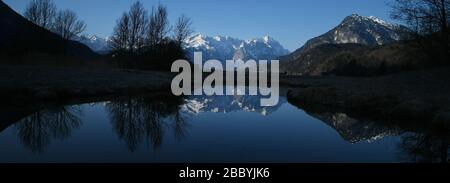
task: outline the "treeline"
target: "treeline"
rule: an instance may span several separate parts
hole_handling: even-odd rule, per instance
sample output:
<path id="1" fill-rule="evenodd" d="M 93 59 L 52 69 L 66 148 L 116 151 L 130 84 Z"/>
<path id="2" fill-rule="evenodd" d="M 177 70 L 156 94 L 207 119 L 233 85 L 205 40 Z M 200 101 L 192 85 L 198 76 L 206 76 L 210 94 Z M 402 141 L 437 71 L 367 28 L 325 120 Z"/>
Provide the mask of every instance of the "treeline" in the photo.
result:
<path id="1" fill-rule="evenodd" d="M 185 58 L 185 54 L 182 45 L 183 41 L 193 32 L 191 19 L 183 14 L 172 27 L 169 22 L 168 17 L 168 11 L 166 7 L 160 4 L 156 7 L 153 7 L 150 13 L 146 10 L 141 2 L 137 1 L 131 6 L 129 11 L 124 13 L 117 21 L 112 37 L 111 42 L 112 51 L 111 55 L 120 66 L 125 68 L 140 69 L 165 70 L 169 70 L 172 63 L 174 60 Z"/>
<path id="2" fill-rule="evenodd" d="M 186 58 L 182 45 L 183 41 L 193 33 L 192 20 L 184 15 L 180 16 L 173 26 L 168 19 L 168 8 L 160 4 L 156 7 L 152 7 L 150 12 L 146 10 L 141 2 L 137 1 L 131 6 L 129 11 L 125 12 L 117 21 L 110 41 L 111 52 L 105 60 L 110 64 L 123 68 L 150 70 L 170 70 L 171 63 L 176 60 Z M 84 32 L 87 26 L 83 21 L 78 19 L 77 15 L 74 11 L 67 9 L 58 10 L 53 0 L 32 0 L 27 6 L 24 13 L 25 18 L 37 25 L 55 33 L 59 35 L 66 40 L 74 40 Z"/>
<path id="3" fill-rule="evenodd" d="M 64 9 L 58 10 L 53 0 L 32 0 L 27 6 L 24 13 L 25 18 L 37 25 L 58 34 L 63 38 L 67 40 L 73 39 L 75 36 L 79 36 L 86 28 L 86 24 L 81 20 L 79 20 L 75 12 L 68 9 Z"/>

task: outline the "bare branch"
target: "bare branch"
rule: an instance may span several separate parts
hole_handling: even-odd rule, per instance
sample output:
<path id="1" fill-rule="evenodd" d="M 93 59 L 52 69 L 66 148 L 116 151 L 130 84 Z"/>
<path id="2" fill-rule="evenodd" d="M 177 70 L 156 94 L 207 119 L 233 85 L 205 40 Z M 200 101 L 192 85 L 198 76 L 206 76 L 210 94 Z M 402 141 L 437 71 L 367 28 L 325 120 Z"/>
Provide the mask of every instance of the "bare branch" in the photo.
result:
<path id="1" fill-rule="evenodd" d="M 150 19 L 148 31 L 148 35 L 149 45 L 152 46 L 162 43 L 166 40 L 167 36 L 170 31 L 170 27 L 168 19 L 168 14 L 167 9 L 165 6 L 159 5 L 156 9 L 152 9 L 152 12 L 150 16 Z"/>
<path id="2" fill-rule="evenodd" d="M 74 38 L 75 36 L 79 36 L 86 28 L 86 24 L 82 21 L 78 19 L 76 13 L 70 10 L 62 10 L 57 13 L 54 24 L 53 29 L 54 32 L 59 34 L 62 37 L 67 40 Z"/>
<path id="3" fill-rule="evenodd" d="M 129 14 L 128 12 L 129 22 L 129 45 L 128 47 L 130 48 L 132 52 L 136 52 L 143 48 L 145 46 L 147 27 L 148 29 L 148 17 L 147 12 L 144 8 L 142 2 L 138 1 L 132 5 Z"/>
<path id="4" fill-rule="evenodd" d="M 114 30 L 114 32 L 112 38 L 111 48 L 116 51 L 125 51 L 129 49 L 129 32 L 130 22 L 129 17 L 127 13 L 124 13 L 121 18 L 117 21 L 117 24 Z"/>
<path id="5" fill-rule="evenodd" d="M 185 15 L 183 15 L 179 17 L 177 22 L 174 28 L 174 39 L 180 47 L 184 41 L 194 32 L 192 26 L 192 20 L 188 17 Z"/>
<path id="6" fill-rule="evenodd" d="M 42 27 L 50 30 L 52 26 L 56 12 L 56 7 L 55 3 L 51 0 L 32 0 L 27 6 L 24 13 L 25 18 L 26 18 L 30 21 Z"/>

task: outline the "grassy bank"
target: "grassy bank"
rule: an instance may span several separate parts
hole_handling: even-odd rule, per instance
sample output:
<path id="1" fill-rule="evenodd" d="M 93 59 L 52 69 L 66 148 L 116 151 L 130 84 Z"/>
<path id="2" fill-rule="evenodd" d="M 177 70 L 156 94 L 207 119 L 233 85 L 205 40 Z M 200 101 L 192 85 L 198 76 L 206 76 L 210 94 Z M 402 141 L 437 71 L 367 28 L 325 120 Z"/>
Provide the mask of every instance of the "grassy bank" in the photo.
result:
<path id="1" fill-rule="evenodd" d="M 172 74 L 164 72 L 142 71 L 111 69 L 68 68 L 62 67 L 38 66 L 22 66 L 0 65 L 0 97 L 4 103 L 27 103 L 35 101 L 43 101 L 47 102 L 52 101 L 101 97 L 115 95 L 127 95 L 165 90 L 170 90 L 170 85 Z"/>

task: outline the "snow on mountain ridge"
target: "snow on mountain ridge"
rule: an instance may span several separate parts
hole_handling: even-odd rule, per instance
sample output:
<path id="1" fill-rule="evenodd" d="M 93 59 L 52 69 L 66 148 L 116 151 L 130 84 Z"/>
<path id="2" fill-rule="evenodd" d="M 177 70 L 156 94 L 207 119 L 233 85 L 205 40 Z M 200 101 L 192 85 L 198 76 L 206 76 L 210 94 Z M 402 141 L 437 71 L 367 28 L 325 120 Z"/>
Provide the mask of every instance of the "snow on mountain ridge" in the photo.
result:
<path id="1" fill-rule="evenodd" d="M 233 59 L 239 59 L 246 60 L 250 59 L 259 60 L 271 60 L 287 54 L 289 54 L 289 50 L 285 49 L 278 41 L 269 36 L 265 36 L 261 38 L 258 38 L 243 40 L 226 36 L 217 36 L 211 37 L 200 34 L 197 34 L 192 36 L 185 41 L 184 48 L 188 53 L 188 57 L 192 60 L 193 56 L 193 52 L 202 52 L 203 54 L 204 60 L 215 59 L 222 61 Z"/>
<path id="2" fill-rule="evenodd" d="M 299 51 L 305 50 L 324 44 L 331 44 L 355 43 L 373 46 L 378 45 L 382 45 L 398 41 L 401 39 L 401 33 L 407 29 L 398 25 L 388 23 L 380 19 L 373 16 L 369 17 L 362 16 L 358 14 L 352 14 L 352 15 L 345 17 L 343 21 L 337 26 L 328 32 L 324 34 L 314 38 L 308 41 Z"/>
<path id="3" fill-rule="evenodd" d="M 388 23 L 380 19 L 373 16 L 369 17 L 365 17 L 357 14 L 353 14 L 346 17 L 337 26 L 323 34 L 309 40 L 301 47 L 289 55 L 281 59 L 281 70 L 285 72 L 300 74 L 315 74 L 320 73 L 325 70 L 321 65 L 332 65 L 334 64 L 325 63 L 326 58 L 334 53 L 327 51 L 327 48 L 333 48 L 351 51 L 354 49 L 358 49 L 362 46 L 375 47 L 394 43 L 402 40 L 404 35 L 408 30 L 407 28 L 400 25 Z M 339 44 L 347 44 L 351 42 L 351 45 L 342 45 L 336 46 Z M 322 47 L 315 49 L 320 46 Z"/>

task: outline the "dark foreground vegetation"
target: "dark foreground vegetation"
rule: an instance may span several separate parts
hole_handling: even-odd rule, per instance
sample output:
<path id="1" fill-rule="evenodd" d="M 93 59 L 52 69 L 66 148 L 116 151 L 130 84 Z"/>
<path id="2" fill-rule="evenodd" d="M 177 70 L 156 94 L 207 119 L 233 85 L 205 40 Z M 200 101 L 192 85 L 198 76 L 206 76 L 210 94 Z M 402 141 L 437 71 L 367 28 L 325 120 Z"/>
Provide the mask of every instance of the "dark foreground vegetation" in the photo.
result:
<path id="1" fill-rule="evenodd" d="M 80 98 L 93 98 L 105 96 L 112 96 L 150 93 L 158 91 L 163 91 L 170 92 L 171 73 L 154 71 L 141 71 L 117 69 L 98 69 L 57 67 L 43 66 L 22 66 L 0 65 L 0 97 L 3 103 L 28 103 L 36 101 L 45 102 L 69 100 Z"/>
<path id="2" fill-rule="evenodd" d="M 80 65 L 83 60 L 94 59 L 97 55 L 86 46 L 80 43 L 62 38 L 62 37 L 55 33 L 50 31 L 27 20 L 15 12 L 3 2 L 0 2 L 0 24 L 2 28 L 0 30 L 0 64 L 6 63 L 11 64 L 58 64 L 64 60 L 68 62 L 81 62 L 76 64 Z"/>
<path id="3" fill-rule="evenodd" d="M 108 55 L 98 55 L 81 43 L 72 40 L 86 29 L 84 22 L 78 19 L 75 13 L 70 10 L 58 10 L 53 0 L 34 0 L 28 4 L 23 17 L 7 6 L 4 2 L 0 1 L 0 51 L 0 97 L 4 103 L 31 103 L 35 100 L 44 102 L 116 95 L 129 95 L 137 93 L 153 92 L 157 90 L 164 90 L 167 94 L 170 87 L 170 79 L 173 75 L 168 72 L 173 61 L 184 58 L 184 53 L 180 43 L 191 34 L 191 20 L 185 16 L 181 16 L 174 26 L 169 25 L 167 8 L 160 5 L 149 13 L 144 9 L 143 4 L 138 1 L 118 20 L 112 39 L 113 51 Z"/>
<path id="4" fill-rule="evenodd" d="M 131 6 L 129 11 L 124 13 L 117 21 L 111 41 L 111 53 L 107 55 L 99 55 L 80 43 L 72 40 L 83 33 L 86 28 L 84 22 L 78 19 L 76 14 L 70 10 L 57 10 L 55 3 L 51 0 L 37 0 L 31 2 L 26 9 L 23 17 L 14 11 L 4 3 L 0 1 L 0 25 L 5 28 L 0 29 L 0 64 L 24 65 L 37 65 L 83 67 L 109 68 L 170 71 L 171 63 L 176 60 L 186 58 L 181 44 L 192 32 L 192 20 L 183 14 L 174 25 L 170 25 L 168 19 L 168 9 L 160 4 L 149 13 L 144 7 L 142 3 L 138 1 Z"/>
<path id="5" fill-rule="evenodd" d="M 170 26 L 168 18 L 168 11 L 166 7 L 161 5 L 152 9 L 150 16 L 142 4 L 138 1 L 131 6 L 129 12 L 125 12 L 117 22 L 112 38 L 112 47 L 113 51 L 110 55 L 117 64 L 123 68 L 128 68 L 150 70 L 161 70 L 170 71 L 171 63 L 178 59 L 185 59 L 185 54 L 182 47 L 182 43 L 192 32 L 192 23 L 190 19 L 183 15 L 178 20 L 174 26 Z"/>

